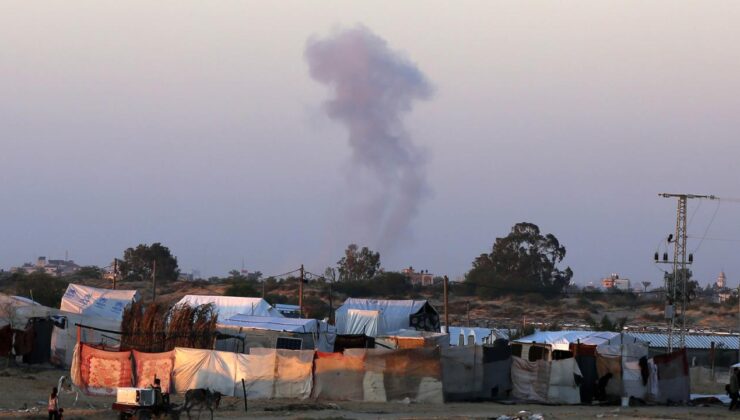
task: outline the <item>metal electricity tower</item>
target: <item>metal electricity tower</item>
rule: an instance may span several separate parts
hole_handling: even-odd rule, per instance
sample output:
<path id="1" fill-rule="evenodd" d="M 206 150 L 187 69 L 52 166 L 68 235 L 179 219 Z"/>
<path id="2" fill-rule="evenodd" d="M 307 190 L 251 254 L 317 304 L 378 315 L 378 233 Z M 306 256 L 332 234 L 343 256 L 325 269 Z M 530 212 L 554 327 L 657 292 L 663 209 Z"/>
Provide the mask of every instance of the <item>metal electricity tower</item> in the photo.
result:
<path id="1" fill-rule="evenodd" d="M 667 303 L 666 308 L 666 318 L 670 318 L 668 346 L 669 351 L 673 351 L 673 332 L 676 320 L 676 305 L 678 305 L 681 319 L 680 340 L 680 348 L 685 348 L 686 315 L 685 315 L 688 302 L 687 297 L 687 286 L 686 265 L 693 263 L 693 255 L 686 252 L 687 232 L 687 199 L 707 199 L 714 200 L 719 198 L 713 195 L 678 194 L 662 193 L 658 196 L 665 198 L 678 198 L 675 236 L 669 236 L 668 243 L 672 238 L 674 245 L 673 261 L 668 261 L 667 253 L 663 254 L 663 263 L 673 264 L 672 282 L 666 276 L 665 280 L 665 287 Z M 658 256 L 656 252 L 655 261 L 659 263 Z"/>

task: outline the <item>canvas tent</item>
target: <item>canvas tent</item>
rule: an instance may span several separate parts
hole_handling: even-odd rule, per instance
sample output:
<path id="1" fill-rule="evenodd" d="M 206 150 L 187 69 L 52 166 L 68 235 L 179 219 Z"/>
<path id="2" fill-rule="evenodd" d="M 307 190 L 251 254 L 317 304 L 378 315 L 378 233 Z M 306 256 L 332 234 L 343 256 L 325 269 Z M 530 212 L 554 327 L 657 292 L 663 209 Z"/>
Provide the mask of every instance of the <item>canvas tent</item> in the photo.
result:
<path id="1" fill-rule="evenodd" d="M 70 283 L 62 299 L 58 315 L 62 316 L 65 320 L 63 329 L 55 325 L 52 335 L 51 343 L 52 361 L 58 364 L 69 366 L 72 360 L 72 355 L 77 339 L 77 324 L 93 328 L 80 328 L 81 339 L 82 343 L 99 344 L 111 348 L 118 348 L 120 340 L 121 321 L 125 307 L 139 298 L 138 292 L 134 290 L 120 290 L 102 289 L 79 285 Z"/>
<path id="2" fill-rule="evenodd" d="M 384 300 L 348 298 L 336 312 L 336 325 L 338 334 L 363 334 L 374 337 L 396 332 L 402 329 L 412 329 L 428 331 L 440 331 L 439 314 L 426 300 Z"/>
<path id="3" fill-rule="evenodd" d="M 295 318 L 256 316 L 239 314 L 218 322 L 217 329 L 220 333 L 227 336 L 217 341 L 217 350 L 223 350 L 249 353 L 250 348 L 275 348 L 278 338 L 288 338 L 301 341 L 300 349 L 315 349 L 320 351 L 329 352 L 333 351 L 333 346 L 336 335 L 335 328 L 322 321 L 311 319 L 301 319 Z"/>
<path id="4" fill-rule="evenodd" d="M 265 300 L 261 298 L 201 295 L 200 295 L 187 295 L 177 302 L 177 305 L 185 304 L 193 307 L 206 304 L 213 304 L 218 313 L 219 320 L 224 320 L 232 317 L 236 315 L 259 316 L 274 317 L 282 318 L 283 316 L 278 310 L 274 308 Z"/>

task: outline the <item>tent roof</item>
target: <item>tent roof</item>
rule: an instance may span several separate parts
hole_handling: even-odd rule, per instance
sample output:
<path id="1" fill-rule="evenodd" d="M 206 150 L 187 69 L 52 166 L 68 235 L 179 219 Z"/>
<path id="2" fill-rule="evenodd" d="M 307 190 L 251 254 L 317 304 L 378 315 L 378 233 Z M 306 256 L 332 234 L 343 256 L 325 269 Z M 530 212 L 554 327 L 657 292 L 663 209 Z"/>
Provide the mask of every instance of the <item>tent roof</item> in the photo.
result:
<path id="1" fill-rule="evenodd" d="M 24 327 L 29 319 L 38 317 L 43 318 L 55 314 L 58 310 L 46 307 L 30 299 L 23 297 L 0 294 L 0 326 L 4 326 L 10 323 L 13 328 L 20 328 Z"/>
<path id="2" fill-rule="evenodd" d="M 136 290 L 122 290 L 102 289 L 70 283 L 61 301 L 60 310 L 71 313 L 74 313 L 120 321 L 123 316 L 123 312 L 126 306 L 133 301 L 138 299 L 139 295 Z"/>
<path id="3" fill-rule="evenodd" d="M 427 304 L 427 300 L 386 300 L 370 299 L 348 298 L 340 308 L 341 309 L 378 310 L 385 316 L 407 317 L 418 312 Z"/>
<path id="4" fill-rule="evenodd" d="M 578 343 L 582 344 L 599 346 L 603 345 L 620 344 L 622 335 L 617 332 L 595 331 L 539 331 L 531 335 L 514 340 L 514 342 L 521 343 L 533 343 L 548 344 L 552 346 L 554 350 L 568 350 L 570 345 Z M 629 337 L 636 341 L 626 333 L 624 337 Z"/>
<path id="5" fill-rule="evenodd" d="M 177 304 L 186 304 L 190 306 L 195 306 L 212 303 L 218 312 L 219 319 L 225 320 L 239 314 L 255 316 L 274 317 L 282 318 L 283 316 L 280 312 L 271 306 L 268 302 L 261 298 L 202 295 L 185 295 Z"/>
<path id="6" fill-rule="evenodd" d="M 316 332 L 319 321 L 312 319 L 303 319 L 279 317 L 254 316 L 242 314 L 238 314 L 219 322 L 221 325 L 255 329 L 304 333 L 309 332 Z"/>

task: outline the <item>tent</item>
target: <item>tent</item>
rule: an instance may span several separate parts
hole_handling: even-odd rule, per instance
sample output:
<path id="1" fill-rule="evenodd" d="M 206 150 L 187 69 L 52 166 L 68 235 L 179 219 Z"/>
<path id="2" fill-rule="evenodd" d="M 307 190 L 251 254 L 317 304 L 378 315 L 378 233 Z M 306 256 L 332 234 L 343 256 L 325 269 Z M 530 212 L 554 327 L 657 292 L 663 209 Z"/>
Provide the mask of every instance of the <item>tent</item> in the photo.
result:
<path id="1" fill-rule="evenodd" d="M 539 331 L 533 334 L 512 341 L 513 355 L 532 361 L 542 358 L 549 360 L 572 357 L 572 346 L 581 345 L 597 347 L 604 345 L 618 345 L 622 343 L 638 343 L 647 346 L 647 344 L 627 334 L 603 331 Z"/>
<path id="2" fill-rule="evenodd" d="M 237 315 L 262 316 L 282 318 L 284 316 L 278 310 L 274 308 L 265 300 L 261 298 L 201 295 L 200 295 L 187 295 L 177 302 L 178 305 L 185 304 L 193 307 L 205 304 L 213 304 L 218 313 L 219 320 L 224 320 Z"/>
<path id="3" fill-rule="evenodd" d="M 376 337 L 375 344 L 378 347 L 393 349 L 402 349 L 424 347 L 449 347 L 449 342 L 448 335 L 444 333 L 403 329 L 396 332 Z"/>
<path id="4" fill-rule="evenodd" d="M 62 299 L 60 309 L 57 314 L 63 319 L 61 326 L 55 326 L 52 334 L 51 343 L 52 362 L 66 366 L 71 365 L 74 348 L 77 341 L 77 326 L 82 325 L 91 328 L 80 328 L 80 342 L 93 344 L 106 348 L 118 349 L 120 342 L 121 321 L 125 307 L 139 298 L 138 292 L 134 290 L 120 290 L 102 289 L 79 285 L 70 283 Z"/>
<path id="5" fill-rule="evenodd" d="M 123 311 L 128 304 L 139 299 L 138 291 L 134 290 L 121 290 L 103 289 L 79 285 L 70 283 L 65 293 L 62 298 L 60 310 L 65 312 L 108 319 L 121 320 L 123 316 Z"/>
<path id="6" fill-rule="evenodd" d="M 580 391 L 576 378 L 582 376 L 575 358 L 549 361 L 544 360 L 530 361 L 517 357 L 513 357 L 511 376 L 514 396 L 522 400 L 546 403 L 577 404 L 581 402 Z"/>
<path id="7" fill-rule="evenodd" d="M 23 297 L 0 294 L 0 328 L 9 325 L 13 328 L 18 329 L 23 329 L 31 318 L 45 318 L 55 314 L 57 310 L 52 308 L 46 307 L 34 301 Z"/>
<path id="8" fill-rule="evenodd" d="M 391 333 L 404 329 L 411 329 L 440 332 L 439 313 L 425 300 L 384 300 L 348 298 L 335 314 L 338 334 L 363 334 L 374 337 Z"/>
<path id="9" fill-rule="evenodd" d="M 300 341 L 300 349 L 315 349 L 320 351 L 329 352 L 333 351 L 333 346 L 336 335 L 335 328 L 322 321 L 311 319 L 304 319 L 281 317 L 271 317 L 239 314 L 218 322 L 217 329 L 224 337 L 217 341 L 217 350 L 224 350 L 248 353 L 250 348 L 276 348 L 278 338 L 287 338 Z"/>

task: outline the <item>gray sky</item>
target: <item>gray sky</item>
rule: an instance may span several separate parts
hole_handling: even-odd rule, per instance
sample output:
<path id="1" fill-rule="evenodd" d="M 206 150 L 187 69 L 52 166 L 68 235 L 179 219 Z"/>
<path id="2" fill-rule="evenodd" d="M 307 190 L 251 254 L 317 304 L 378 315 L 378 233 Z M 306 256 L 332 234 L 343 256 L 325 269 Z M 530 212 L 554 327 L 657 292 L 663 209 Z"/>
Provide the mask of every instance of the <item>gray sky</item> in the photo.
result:
<path id="1" fill-rule="evenodd" d="M 172 248 L 184 270 L 221 275 L 241 265 L 269 274 L 287 271 L 303 263 L 314 273 L 337 261 L 348 242 L 364 243 L 360 220 L 348 224 L 347 211 L 367 190 L 346 180 L 354 169 L 346 127 L 326 116 L 323 105 L 332 92 L 311 78 L 303 53 L 310 36 L 324 37 L 336 28 L 362 24 L 417 66 L 434 88 L 434 95 L 404 116 L 404 127 L 414 145 L 424 152 L 428 191 L 402 240 L 381 251 L 382 264 L 390 270 L 409 265 L 456 277 L 467 271 L 472 260 L 519 221 L 529 221 L 556 235 L 567 248 L 567 260 L 580 284 L 616 272 L 635 281 L 661 279 L 651 257 L 661 239 L 674 229 L 676 201 L 656 197 L 659 192 L 688 192 L 739 198 L 740 118 L 740 4 L 736 2 L 627 1 L 603 2 L 387 1 L 288 2 L 108 1 L 52 2 L 3 1 L 0 6 L 0 265 L 7 269 L 41 255 L 62 259 L 66 250 L 78 263 L 106 265 L 126 247 L 158 241 Z M 732 286 L 740 279 L 740 203 L 722 202 L 706 235 L 727 241 L 705 240 L 696 253 L 695 276 L 706 283 L 724 268 Z M 718 204 L 690 202 L 690 235 L 703 236 Z M 696 249 L 700 240 L 690 238 L 689 249 Z"/>

